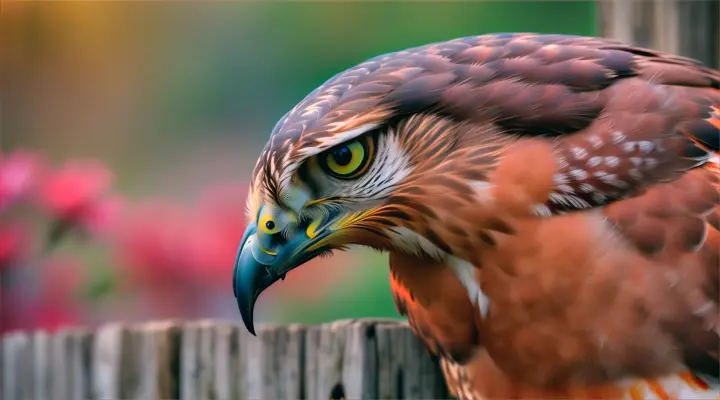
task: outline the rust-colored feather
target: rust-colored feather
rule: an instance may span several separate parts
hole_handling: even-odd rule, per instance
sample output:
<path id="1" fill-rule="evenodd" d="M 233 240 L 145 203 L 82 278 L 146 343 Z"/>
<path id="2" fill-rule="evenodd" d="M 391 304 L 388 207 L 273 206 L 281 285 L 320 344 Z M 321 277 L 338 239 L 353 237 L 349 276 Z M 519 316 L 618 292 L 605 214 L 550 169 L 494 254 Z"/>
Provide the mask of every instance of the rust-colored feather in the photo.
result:
<path id="1" fill-rule="evenodd" d="M 394 251 L 390 256 L 390 279 L 394 300 L 399 312 L 408 317 L 411 327 L 432 352 L 459 362 L 465 362 L 470 358 L 479 342 L 479 335 L 474 318 L 474 310 L 463 288 L 449 269 L 438 263 L 409 256 Z M 432 294 L 441 287 L 443 293 L 442 300 Z"/>

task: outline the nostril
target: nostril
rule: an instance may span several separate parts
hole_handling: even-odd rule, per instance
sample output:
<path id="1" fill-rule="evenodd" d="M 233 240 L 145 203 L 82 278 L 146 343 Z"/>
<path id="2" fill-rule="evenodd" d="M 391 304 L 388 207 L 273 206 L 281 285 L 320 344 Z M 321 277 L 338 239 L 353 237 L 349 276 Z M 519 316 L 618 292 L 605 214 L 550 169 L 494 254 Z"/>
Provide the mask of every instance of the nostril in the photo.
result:
<path id="1" fill-rule="evenodd" d="M 283 235 L 279 232 L 277 232 L 270 235 L 270 242 L 271 246 L 275 247 L 276 246 L 281 246 L 287 243 L 287 238 L 283 237 Z"/>

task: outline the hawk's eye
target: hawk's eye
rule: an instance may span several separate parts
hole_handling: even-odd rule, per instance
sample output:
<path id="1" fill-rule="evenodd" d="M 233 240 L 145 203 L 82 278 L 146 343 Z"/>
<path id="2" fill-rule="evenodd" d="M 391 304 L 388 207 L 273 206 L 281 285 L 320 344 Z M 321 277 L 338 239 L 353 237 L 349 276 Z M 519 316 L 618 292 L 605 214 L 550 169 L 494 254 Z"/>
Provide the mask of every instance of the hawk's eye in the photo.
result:
<path id="1" fill-rule="evenodd" d="M 374 152 L 374 142 L 372 137 L 368 135 L 362 138 L 351 141 L 337 146 L 327 151 L 321 159 L 321 163 L 326 171 L 332 176 L 343 179 L 348 179 L 357 178 L 367 170 Z"/>

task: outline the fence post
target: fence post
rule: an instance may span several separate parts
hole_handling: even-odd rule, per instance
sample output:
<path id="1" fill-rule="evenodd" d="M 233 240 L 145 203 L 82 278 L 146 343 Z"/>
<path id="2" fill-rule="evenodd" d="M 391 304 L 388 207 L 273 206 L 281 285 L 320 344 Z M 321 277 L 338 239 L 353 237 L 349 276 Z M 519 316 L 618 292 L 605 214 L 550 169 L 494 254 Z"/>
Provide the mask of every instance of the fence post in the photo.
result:
<path id="1" fill-rule="evenodd" d="M 601 36 L 614 38 L 638 46 L 647 47 L 696 59 L 713 68 L 720 68 L 720 0 L 598 0 L 598 23 Z"/>
<path id="2" fill-rule="evenodd" d="M 720 68 L 720 0 L 681 0 L 678 4 L 678 23 L 681 27 L 679 31 L 679 46 L 681 54 L 701 61 L 706 64 L 715 68 Z"/>

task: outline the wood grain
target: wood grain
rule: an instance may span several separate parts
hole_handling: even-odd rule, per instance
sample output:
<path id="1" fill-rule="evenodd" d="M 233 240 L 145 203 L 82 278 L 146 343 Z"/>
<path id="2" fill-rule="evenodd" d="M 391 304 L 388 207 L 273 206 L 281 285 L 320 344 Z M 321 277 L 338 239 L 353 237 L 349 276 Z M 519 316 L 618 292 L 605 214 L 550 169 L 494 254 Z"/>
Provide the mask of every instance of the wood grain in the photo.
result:
<path id="1" fill-rule="evenodd" d="M 637 46 L 647 47 L 696 59 L 714 68 L 720 67 L 720 0 L 599 0 L 598 5 L 598 26 L 600 36 L 615 38 Z"/>
<path id="2" fill-rule="evenodd" d="M 360 320 L 340 320 L 317 326 L 289 325 L 266 325 L 258 327 L 257 337 L 249 335 L 241 325 L 224 321 L 164 321 L 141 324 L 107 324 L 93 331 L 77 328 L 52 332 L 11 332 L 1 337 L 1 371 L 3 400 L 48 399 L 211 399 L 244 400 L 264 398 L 273 399 L 395 399 L 448 398 L 438 364 L 409 329 L 406 323 L 393 320 Z"/>

